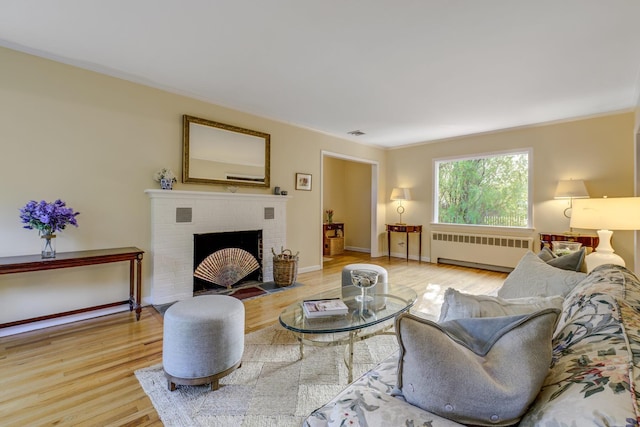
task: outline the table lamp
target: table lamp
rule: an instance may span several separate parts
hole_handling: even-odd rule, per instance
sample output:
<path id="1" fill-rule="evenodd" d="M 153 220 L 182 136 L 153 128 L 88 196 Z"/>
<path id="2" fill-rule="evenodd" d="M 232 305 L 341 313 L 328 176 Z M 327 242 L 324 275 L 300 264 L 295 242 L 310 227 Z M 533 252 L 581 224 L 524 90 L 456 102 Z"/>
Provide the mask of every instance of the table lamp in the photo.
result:
<path id="1" fill-rule="evenodd" d="M 558 182 L 554 196 L 555 199 L 569 199 L 570 203 L 569 207 L 564 210 L 564 217 L 571 218 L 570 212 L 573 206 L 573 199 L 586 198 L 590 197 L 583 180 L 562 180 Z"/>
<path id="2" fill-rule="evenodd" d="M 408 188 L 393 188 L 390 199 L 393 201 L 398 201 L 399 203 L 398 208 L 397 206 L 397 211 L 400 217 L 400 220 L 397 224 L 401 225 L 405 223 L 402 222 L 402 215 L 405 211 L 405 209 L 402 205 L 402 201 L 411 200 L 410 191 Z"/>
<path id="3" fill-rule="evenodd" d="M 595 251 L 585 257 L 587 272 L 602 264 L 613 264 L 625 266 L 625 262 L 619 255 L 615 254 L 611 244 L 611 238 L 614 230 L 640 230 L 640 197 L 623 197 L 621 198 L 600 198 L 580 199 L 575 201 L 570 223 L 571 228 L 592 229 L 596 230 L 599 237 L 599 243 Z"/>

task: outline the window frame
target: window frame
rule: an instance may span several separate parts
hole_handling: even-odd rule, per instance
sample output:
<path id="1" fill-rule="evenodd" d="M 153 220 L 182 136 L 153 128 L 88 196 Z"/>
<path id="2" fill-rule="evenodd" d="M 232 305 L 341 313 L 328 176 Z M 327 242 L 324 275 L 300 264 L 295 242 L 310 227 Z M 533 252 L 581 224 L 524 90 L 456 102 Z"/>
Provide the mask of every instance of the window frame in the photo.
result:
<path id="1" fill-rule="evenodd" d="M 433 161 L 433 217 L 432 224 L 439 226 L 474 227 L 485 229 L 495 228 L 502 229 L 508 229 L 516 231 L 523 231 L 533 229 L 533 147 L 506 150 L 478 153 L 466 155 L 460 155 L 434 158 Z M 528 161 L 528 170 L 527 177 L 528 181 L 527 190 L 527 225 L 522 227 L 490 225 L 469 224 L 447 223 L 439 222 L 439 164 L 448 162 L 479 159 L 512 155 L 523 154 L 527 155 Z"/>

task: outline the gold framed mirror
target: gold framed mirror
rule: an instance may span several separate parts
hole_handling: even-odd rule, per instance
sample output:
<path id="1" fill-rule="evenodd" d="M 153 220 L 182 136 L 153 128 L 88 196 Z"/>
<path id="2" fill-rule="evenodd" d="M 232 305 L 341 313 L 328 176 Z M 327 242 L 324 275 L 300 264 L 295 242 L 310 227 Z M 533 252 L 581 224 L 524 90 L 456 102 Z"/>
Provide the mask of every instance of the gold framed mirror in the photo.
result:
<path id="1" fill-rule="evenodd" d="M 215 184 L 239 186 L 270 187 L 270 135 L 265 133 L 251 130 L 191 116 L 183 115 L 183 183 L 192 183 Z"/>

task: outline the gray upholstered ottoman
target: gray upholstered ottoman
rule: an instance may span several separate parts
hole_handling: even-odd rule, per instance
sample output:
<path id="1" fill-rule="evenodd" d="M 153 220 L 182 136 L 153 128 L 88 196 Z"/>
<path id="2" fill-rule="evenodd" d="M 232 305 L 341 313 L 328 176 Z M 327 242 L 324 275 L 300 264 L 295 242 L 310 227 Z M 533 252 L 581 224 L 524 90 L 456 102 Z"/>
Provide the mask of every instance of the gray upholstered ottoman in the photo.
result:
<path id="1" fill-rule="evenodd" d="M 360 290 L 356 288 L 343 288 L 352 285 L 351 276 L 351 271 L 356 270 L 372 270 L 378 272 L 378 281 L 376 287 L 376 291 L 380 293 L 386 293 L 388 290 L 388 272 L 384 267 L 373 264 L 360 263 L 356 264 L 349 264 L 344 267 L 342 271 L 342 294 L 344 298 L 360 294 Z M 382 300 L 381 305 L 384 305 L 384 300 Z"/>
<path id="2" fill-rule="evenodd" d="M 171 391 L 175 390 L 176 385 L 190 385 L 211 384 L 211 389 L 216 390 L 219 386 L 219 379 L 227 375 L 240 366 L 244 348 L 244 334 L 245 314 L 244 305 L 238 299 L 229 296 L 210 295 L 195 297 L 191 299 L 178 302 L 169 307 L 164 316 L 163 345 L 163 368 L 168 381 L 168 386 Z"/>

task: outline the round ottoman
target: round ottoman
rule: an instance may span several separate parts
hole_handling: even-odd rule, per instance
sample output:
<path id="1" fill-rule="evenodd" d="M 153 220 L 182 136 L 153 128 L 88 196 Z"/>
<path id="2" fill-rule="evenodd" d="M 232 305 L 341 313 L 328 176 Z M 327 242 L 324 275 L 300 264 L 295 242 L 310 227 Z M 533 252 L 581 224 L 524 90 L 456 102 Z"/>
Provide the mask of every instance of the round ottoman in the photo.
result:
<path id="1" fill-rule="evenodd" d="M 349 264 L 344 267 L 342 271 L 342 297 L 345 298 L 359 295 L 361 291 L 357 287 L 348 287 L 352 285 L 350 272 L 353 270 L 358 270 L 363 269 L 376 271 L 378 274 L 378 281 L 375 288 L 377 293 L 387 293 L 388 289 L 388 273 L 385 268 L 374 264 L 359 263 L 357 264 Z M 381 298 L 373 308 L 376 309 L 382 309 L 386 304 L 386 298 Z"/>
<path id="2" fill-rule="evenodd" d="M 218 380 L 227 375 L 240 366 L 244 348 L 244 336 L 245 312 L 243 303 L 234 297 L 217 295 L 208 295 L 177 302 L 167 309 L 164 316 L 163 337 L 163 368 L 168 381 L 169 390 L 174 391 L 177 385 L 190 385 L 211 384 L 211 389 L 216 390 L 219 386 Z"/>

